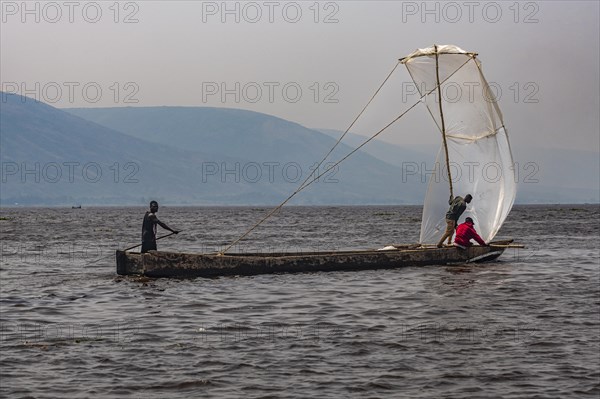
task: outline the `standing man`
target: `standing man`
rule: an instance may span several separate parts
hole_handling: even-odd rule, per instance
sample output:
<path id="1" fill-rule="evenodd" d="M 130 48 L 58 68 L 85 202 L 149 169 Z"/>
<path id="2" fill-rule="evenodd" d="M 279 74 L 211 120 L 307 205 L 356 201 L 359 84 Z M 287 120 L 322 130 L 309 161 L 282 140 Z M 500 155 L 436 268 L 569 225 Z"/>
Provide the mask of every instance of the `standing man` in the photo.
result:
<path id="1" fill-rule="evenodd" d="M 143 221 L 142 232 L 142 247 L 141 252 L 145 253 L 151 250 L 157 250 L 156 239 L 157 224 L 166 229 L 177 235 L 179 231 L 174 230 L 169 227 L 164 223 L 157 218 L 156 213 L 159 208 L 157 201 L 150 201 L 150 210 L 145 213 Z"/>
<path id="2" fill-rule="evenodd" d="M 450 195 L 449 204 L 450 206 L 448 211 L 446 214 L 446 221 L 447 225 L 446 230 L 444 234 L 440 240 L 437 245 L 438 248 L 441 248 L 445 239 L 448 238 L 448 245 L 450 245 L 452 241 L 452 237 L 457 226 L 457 222 L 461 215 L 466 210 L 467 204 L 471 202 L 472 198 L 471 194 L 467 194 L 464 198 L 457 196 L 453 198 Z"/>

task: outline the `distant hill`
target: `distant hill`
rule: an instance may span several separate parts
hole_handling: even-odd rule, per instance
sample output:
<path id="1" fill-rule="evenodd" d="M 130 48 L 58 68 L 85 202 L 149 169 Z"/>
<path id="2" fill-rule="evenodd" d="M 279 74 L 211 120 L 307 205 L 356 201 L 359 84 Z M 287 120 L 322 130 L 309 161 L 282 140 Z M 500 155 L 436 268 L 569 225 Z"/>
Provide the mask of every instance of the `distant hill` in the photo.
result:
<path id="1" fill-rule="evenodd" d="M 138 204 L 148 202 L 150 198 L 181 203 L 216 203 L 217 197 L 205 194 L 217 192 L 223 185 L 213 181 L 201 182 L 199 172 L 203 163 L 224 161 L 222 157 L 216 158 L 207 153 L 186 151 L 166 146 L 161 146 L 120 133 L 29 98 L 3 93 L 0 114 L 0 156 L 2 160 L 2 189 L 0 193 L 0 202 L 6 205 Z M 247 197 L 254 201 L 263 201 L 262 194 L 258 192 L 253 193 L 241 185 L 229 186 L 226 197 L 232 201 Z M 228 162 L 237 162 L 237 159 L 227 159 Z"/>
<path id="2" fill-rule="evenodd" d="M 439 147 L 423 145 L 416 148 L 391 144 L 375 138 L 365 145 L 361 150 L 387 163 L 401 168 L 406 166 L 409 163 L 415 163 L 420 164 L 424 162 L 427 164 L 434 163 Z M 352 147 L 357 147 L 365 142 L 369 137 L 348 132 L 342 141 Z M 338 140 L 344 132 L 331 129 L 318 129 L 319 131 L 332 137 Z"/>
<path id="3" fill-rule="evenodd" d="M 216 156 L 234 157 L 246 160 L 246 164 L 273 165 L 275 173 L 289 175 L 293 179 L 294 172 L 299 164 L 304 178 L 337 141 L 318 131 L 273 116 L 245 110 L 205 107 L 123 107 L 119 108 L 77 108 L 65 109 L 70 113 L 145 140 L 182 149 L 200 149 Z M 422 203 L 426 187 L 414 175 L 403 181 L 400 169 L 361 151 L 346 160 L 335 170 L 323 176 L 322 180 L 305 190 L 297 198 L 297 203 L 308 204 L 367 204 L 371 203 L 390 204 L 406 203 L 415 204 Z M 324 172 L 329 162 L 338 160 L 351 151 L 352 147 L 342 144 L 334 151 L 319 171 Z M 234 165 L 224 165 L 231 170 Z M 288 192 L 293 191 L 293 187 L 288 187 Z"/>
<path id="4" fill-rule="evenodd" d="M 72 114 L 141 139 L 185 149 L 196 149 L 215 154 L 223 154 L 259 162 L 275 161 L 284 162 L 313 162 L 320 159 L 336 142 L 328 132 L 314 130 L 280 118 L 247 110 L 205 107 L 119 107 L 115 108 L 68 108 L 64 110 Z M 363 167 L 365 162 L 379 167 L 400 166 L 396 161 L 402 158 L 402 154 L 385 157 L 373 154 L 367 150 L 354 155 L 348 162 L 355 162 Z M 353 140 L 345 140 L 332 155 L 332 159 L 337 159 L 346 154 L 355 147 Z M 423 154 L 404 149 L 403 154 L 411 154 L 411 159 L 421 159 Z"/>
<path id="5" fill-rule="evenodd" d="M 0 141 L 1 175 L 0 205 L 122 205 L 145 204 L 152 198 L 171 204 L 208 205 L 270 205 L 279 203 L 292 192 L 336 141 L 341 132 L 315 130 L 275 117 L 250 111 L 202 107 L 158 107 L 75 109 L 61 110 L 25 97 L 0 92 Z M 297 196 L 291 204 L 422 204 L 426 186 L 419 174 L 407 176 L 401 168 L 408 163 L 432 163 L 436 148 L 404 148 L 375 140 Z M 599 158 L 596 152 L 514 148 L 515 159 L 519 164 L 519 190 L 517 201 L 523 203 L 561 203 L 599 202 Z M 337 160 L 365 140 L 363 136 L 349 134 L 329 159 Z"/>
<path id="6" fill-rule="evenodd" d="M 2 99 L 0 114 L 0 156 L 2 160 L 2 189 L 0 193 L 0 204 L 44 205 L 145 204 L 151 197 L 172 204 L 249 205 L 277 204 L 293 191 L 334 142 L 329 136 L 281 119 L 249 111 L 175 107 L 107 109 L 95 110 L 107 126 L 76 116 L 77 110 L 64 111 L 25 97 L 0 92 Z M 295 198 L 294 204 L 380 204 L 421 203 L 425 187 L 415 179 L 402 183 L 399 169 L 364 153 L 357 153 L 335 171 L 330 172 Z M 91 110 L 87 110 L 85 117 L 94 120 Z M 337 155 L 347 151 L 349 147 L 341 147 Z"/>

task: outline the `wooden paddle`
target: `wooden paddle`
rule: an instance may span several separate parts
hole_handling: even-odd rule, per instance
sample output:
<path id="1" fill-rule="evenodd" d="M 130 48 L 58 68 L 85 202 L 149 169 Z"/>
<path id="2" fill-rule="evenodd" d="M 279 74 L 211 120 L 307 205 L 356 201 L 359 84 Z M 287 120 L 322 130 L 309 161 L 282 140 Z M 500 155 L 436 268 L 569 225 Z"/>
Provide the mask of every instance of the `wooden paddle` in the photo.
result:
<path id="1" fill-rule="evenodd" d="M 88 266 L 94 264 L 100 261 L 101 260 L 108 258 L 110 256 L 115 256 L 113 255 L 115 254 L 111 253 L 107 255 L 90 262 L 89 262 L 83 266 Z M 171 233 L 161 236 L 156 239 L 157 241 L 163 238 L 165 238 L 174 234 L 176 233 L 171 232 Z M 130 247 L 122 251 L 127 251 L 140 246 L 143 244 L 137 244 L 137 245 Z"/>
<path id="2" fill-rule="evenodd" d="M 156 239 L 156 241 L 160 240 L 160 239 L 168 237 L 176 233 L 172 232 L 171 233 L 161 236 Z M 123 250 L 124 252 L 138 247 L 142 245 L 141 243 L 134 246 L 127 248 Z"/>

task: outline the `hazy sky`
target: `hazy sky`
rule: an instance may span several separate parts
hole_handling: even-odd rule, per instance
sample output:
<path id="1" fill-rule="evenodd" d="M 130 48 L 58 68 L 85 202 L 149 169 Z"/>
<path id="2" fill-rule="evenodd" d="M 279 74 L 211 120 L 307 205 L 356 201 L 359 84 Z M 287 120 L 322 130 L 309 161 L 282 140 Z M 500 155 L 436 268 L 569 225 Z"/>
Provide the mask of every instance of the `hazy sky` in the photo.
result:
<path id="1" fill-rule="evenodd" d="M 140 106 L 171 105 L 232 107 L 259 111 L 313 127 L 344 130 L 401 57 L 417 49 L 435 44 L 453 44 L 478 53 L 488 80 L 499 90 L 499 102 L 513 144 L 600 151 L 599 1 L 484 2 L 300 1 L 213 2 L 209 1 L 101 1 L 43 2 L 1 1 L 0 76 L 3 91 L 22 93 L 59 107 Z M 355 132 L 369 135 L 418 100 L 406 69 L 400 65 L 386 87 L 387 91 L 373 103 Z M 382 139 L 398 144 L 437 143 L 439 138 L 423 105 L 414 110 Z"/>

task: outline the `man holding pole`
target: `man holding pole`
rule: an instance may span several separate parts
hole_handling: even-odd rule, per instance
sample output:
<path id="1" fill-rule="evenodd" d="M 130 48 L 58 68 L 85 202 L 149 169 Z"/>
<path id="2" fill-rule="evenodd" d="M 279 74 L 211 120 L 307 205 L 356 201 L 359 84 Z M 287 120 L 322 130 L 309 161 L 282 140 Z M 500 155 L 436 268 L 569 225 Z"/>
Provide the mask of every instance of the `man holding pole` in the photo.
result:
<path id="1" fill-rule="evenodd" d="M 178 234 L 179 231 L 174 230 L 161 221 L 157 218 L 156 213 L 159 208 L 157 201 L 150 201 L 150 210 L 145 213 L 143 221 L 142 232 L 142 246 L 141 253 L 145 253 L 151 250 L 157 250 L 156 239 L 157 224 L 165 229 L 170 231 L 175 234 Z"/>

